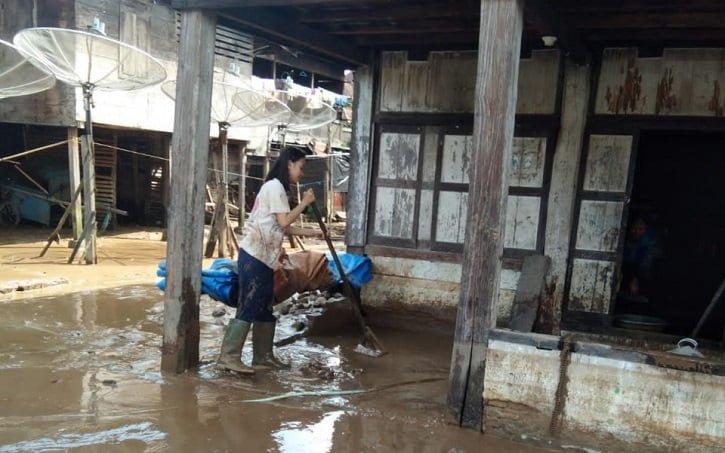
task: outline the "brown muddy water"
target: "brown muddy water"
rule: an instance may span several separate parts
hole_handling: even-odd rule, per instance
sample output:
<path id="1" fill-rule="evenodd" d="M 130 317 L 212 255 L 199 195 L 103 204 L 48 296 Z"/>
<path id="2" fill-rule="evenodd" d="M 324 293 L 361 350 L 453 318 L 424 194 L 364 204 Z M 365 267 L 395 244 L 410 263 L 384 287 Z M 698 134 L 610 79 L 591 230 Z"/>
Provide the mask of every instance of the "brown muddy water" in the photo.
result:
<path id="1" fill-rule="evenodd" d="M 451 339 L 420 333 L 375 329 L 390 353 L 378 359 L 352 353 L 358 339 L 354 324 L 349 335 L 307 338 L 277 349 L 278 356 L 292 363 L 290 370 L 258 372 L 252 379 L 216 371 L 213 366 L 228 315 L 215 319 L 211 311 L 223 306 L 203 296 L 201 306 L 201 366 L 197 371 L 181 375 L 160 374 L 162 295 L 156 288 L 132 286 L 112 289 L 0 303 L 0 452 L 42 451 L 119 452 L 197 451 L 272 452 L 536 452 L 544 449 L 489 437 L 448 424 L 445 406 Z M 286 316 L 276 338 L 293 333 L 292 318 Z M 265 402 L 249 401 L 290 393 L 294 396 Z M 247 364 L 251 359 L 251 339 L 243 355 Z"/>

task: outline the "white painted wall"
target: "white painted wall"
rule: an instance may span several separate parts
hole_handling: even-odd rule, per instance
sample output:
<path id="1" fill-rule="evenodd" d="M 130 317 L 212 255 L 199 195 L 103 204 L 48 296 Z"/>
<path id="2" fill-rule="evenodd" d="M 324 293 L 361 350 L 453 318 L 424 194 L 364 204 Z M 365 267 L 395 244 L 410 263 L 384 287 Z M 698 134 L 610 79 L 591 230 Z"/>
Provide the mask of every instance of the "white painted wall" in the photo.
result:
<path id="1" fill-rule="evenodd" d="M 725 444 L 725 377 L 663 368 L 651 365 L 588 355 L 574 352 L 567 371 L 568 383 L 561 435 L 564 440 L 577 431 L 590 434 L 579 439 L 591 438 L 589 448 L 602 451 L 622 451 L 616 442 L 647 444 L 654 451 L 709 452 L 720 451 Z M 488 350 L 484 388 L 484 399 L 494 408 L 491 416 L 496 417 L 496 407 L 516 408 L 513 413 L 519 412 L 524 423 L 532 427 L 529 436 L 545 437 L 545 432 L 535 432 L 536 426 L 548 428 L 559 378 L 560 364 L 560 351 L 541 350 L 536 347 L 491 339 Z"/>

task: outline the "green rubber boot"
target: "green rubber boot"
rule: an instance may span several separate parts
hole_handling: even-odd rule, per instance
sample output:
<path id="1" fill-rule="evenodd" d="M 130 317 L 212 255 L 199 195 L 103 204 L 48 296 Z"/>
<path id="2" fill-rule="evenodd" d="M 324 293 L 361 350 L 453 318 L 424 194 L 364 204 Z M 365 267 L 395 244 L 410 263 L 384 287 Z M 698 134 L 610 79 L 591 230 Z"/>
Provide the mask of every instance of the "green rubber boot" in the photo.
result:
<path id="1" fill-rule="evenodd" d="M 255 322 L 253 330 L 253 357 L 252 366 L 262 368 L 273 368 L 280 369 L 289 368 L 289 364 L 284 363 L 276 358 L 273 353 L 273 345 L 276 322 Z"/>
<path id="2" fill-rule="evenodd" d="M 241 360 L 241 352 L 245 341 L 251 327 L 251 323 L 233 318 L 229 322 L 225 334 L 221 348 L 221 352 L 216 364 L 217 369 L 234 371 L 243 374 L 255 374 L 254 369 L 243 364 Z"/>

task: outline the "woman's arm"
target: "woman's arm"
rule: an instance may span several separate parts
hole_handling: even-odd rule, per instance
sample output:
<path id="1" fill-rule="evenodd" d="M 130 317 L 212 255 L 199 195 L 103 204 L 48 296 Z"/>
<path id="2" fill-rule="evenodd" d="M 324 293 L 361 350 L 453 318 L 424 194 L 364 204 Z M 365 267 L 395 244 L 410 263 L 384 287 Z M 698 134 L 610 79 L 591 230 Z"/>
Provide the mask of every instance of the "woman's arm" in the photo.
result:
<path id="1" fill-rule="evenodd" d="M 299 216 L 304 210 L 304 209 L 315 201 L 315 196 L 312 189 L 308 189 L 304 194 L 301 201 L 294 209 L 287 213 L 277 213 L 276 218 L 277 222 L 282 229 L 289 233 L 292 233 L 288 230 L 291 225 Z"/>

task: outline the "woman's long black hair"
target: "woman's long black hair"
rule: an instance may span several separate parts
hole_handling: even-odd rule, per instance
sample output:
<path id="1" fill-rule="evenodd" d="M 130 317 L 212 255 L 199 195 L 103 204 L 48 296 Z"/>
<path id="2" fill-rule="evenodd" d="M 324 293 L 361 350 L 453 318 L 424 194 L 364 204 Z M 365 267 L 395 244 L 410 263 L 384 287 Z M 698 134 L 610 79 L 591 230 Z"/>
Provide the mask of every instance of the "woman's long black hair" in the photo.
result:
<path id="1" fill-rule="evenodd" d="M 275 178 L 281 182 L 286 191 L 290 190 L 289 183 L 288 163 L 293 161 L 293 163 L 305 158 L 306 154 L 298 148 L 290 146 L 286 146 L 280 153 L 278 157 L 275 161 L 266 178 L 265 182 L 269 181 Z"/>

